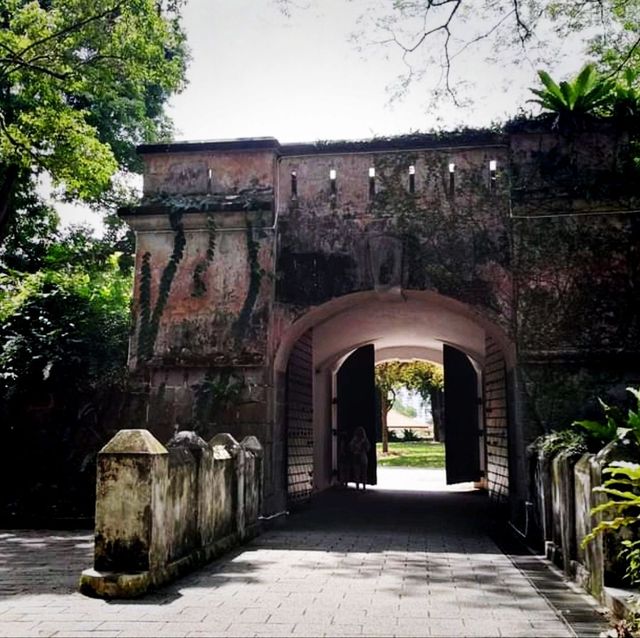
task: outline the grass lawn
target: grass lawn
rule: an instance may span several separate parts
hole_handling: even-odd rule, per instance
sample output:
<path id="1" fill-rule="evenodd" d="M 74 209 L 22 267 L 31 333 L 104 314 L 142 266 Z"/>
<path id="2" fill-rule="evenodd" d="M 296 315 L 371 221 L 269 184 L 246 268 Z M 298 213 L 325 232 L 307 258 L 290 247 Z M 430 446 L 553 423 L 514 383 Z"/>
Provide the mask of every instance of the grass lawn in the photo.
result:
<path id="1" fill-rule="evenodd" d="M 378 466 L 395 467 L 431 468 L 432 469 L 443 468 L 445 464 L 445 457 L 444 444 L 430 441 L 418 441 L 414 442 L 389 442 L 389 454 L 382 454 L 382 443 L 377 443 Z"/>

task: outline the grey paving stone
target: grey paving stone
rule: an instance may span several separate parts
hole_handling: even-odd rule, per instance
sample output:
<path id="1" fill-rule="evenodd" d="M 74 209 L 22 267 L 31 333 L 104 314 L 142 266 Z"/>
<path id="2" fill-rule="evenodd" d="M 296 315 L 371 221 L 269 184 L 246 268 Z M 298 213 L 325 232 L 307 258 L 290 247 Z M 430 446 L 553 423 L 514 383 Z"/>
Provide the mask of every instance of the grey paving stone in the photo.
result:
<path id="1" fill-rule="evenodd" d="M 572 631 L 560 616 L 575 620 L 576 634 L 595 637 L 606 625 L 596 621 L 591 606 L 531 556 L 506 556 L 492 539 L 489 510 L 484 499 L 473 493 L 400 493 L 371 490 L 364 499 L 350 491 L 323 495 L 302 513 L 292 515 L 283 527 L 271 530 L 230 555 L 140 601 L 105 602 L 86 598 L 75 592 L 79 571 L 91 564 L 91 533 L 14 531 L 0 532 L 0 635 L 157 636 L 357 636 L 572 636 Z"/>

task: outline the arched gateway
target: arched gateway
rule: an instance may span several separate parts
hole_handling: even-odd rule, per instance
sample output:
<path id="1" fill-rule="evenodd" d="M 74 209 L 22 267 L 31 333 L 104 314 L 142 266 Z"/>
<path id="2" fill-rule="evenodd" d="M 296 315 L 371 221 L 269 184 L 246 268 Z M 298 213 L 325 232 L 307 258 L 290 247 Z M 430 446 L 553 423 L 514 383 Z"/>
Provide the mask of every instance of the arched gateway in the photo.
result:
<path id="1" fill-rule="evenodd" d="M 568 139 L 531 123 L 505 133 L 473 132 L 353 142 L 282 144 L 271 138 L 152 145 L 139 148 L 145 164 L 144 197 L 139 207 L 121 212 L 136 234 L 135 328 L 130 343 L 130 364 L 138 383 L 136 425 L 167 439 L 176 426 L 259 437 L 265 448 L 265 500 L 268 511 L 279 511 L 289 500 L 329 486 L 335 478 L 337 428 L 351 414 L 366 415 L 374 361 L 395 357 L 445 361 L 447 436 L 459 453 L 447 460 L 452 478 L 482 480 L 496 499 L 510 501 L 512 517 L 522 517 L 527 499 L 526 446 L 541 430 L 573 420 L 600 395 L 615 391 L 639 376 L 639 324 L 635 308 L 638 265 L 638 224 L 633 195 L 620 175 L 627 148 L 623 136 L 606 131 L 579 133 Z M 338 372 L 344 361 L 351 361 L 348 378 Z"/>

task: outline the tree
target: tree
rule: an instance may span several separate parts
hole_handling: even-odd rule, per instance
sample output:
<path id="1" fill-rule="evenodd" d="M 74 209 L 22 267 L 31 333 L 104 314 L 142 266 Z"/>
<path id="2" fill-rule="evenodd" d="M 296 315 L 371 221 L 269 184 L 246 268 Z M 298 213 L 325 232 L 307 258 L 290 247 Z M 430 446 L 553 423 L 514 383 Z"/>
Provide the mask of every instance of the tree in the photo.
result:
<path id="1" fill-rule="evenodd" d="M 37 457 L 14 486 L 0 480 L 3 489 L 14 492 L 2 499 L 8 511 L 91 512 L 93 455 L 115 423 L 121 425 L 130 397 L 127 392 L 126 369 L 132 277 L 132 238 L 112 211 L 126 193 L 118 182 L 119 174 L 140 169 L 135 145 L 167 137 L 172 129 L 163 109 L 168 97 L 183 86 L 187 54 L 180 19 L 180 0 L 0 0 L 0 273 L 0 421 L 8 450 L 27 445 Z M 102 238 L 94 238 L 86 227 L 60 232 L 58 215 L 37 191 L 37 181 L 47 178 L 63 200 L 79 200 L 108 211 Z"/>
<path id="2" fill-rule="evenodd" d="M 438 365 L 423 361 L 411 361 L 406 367 L 407 383 L 407 387 L 417 392 L 425 402 L 429 401 L 434 425 L 434 439 L 437 441 L 443 441 L 443 423 L 444 401 L 443 393 L 444 385 L 444 381 L 443 368 Z"/>
<path id="3" fill-rule="evenodd" d="M 435 430 L 437 421 L 439 430 L 441 414 L 439 407 L 442 401 L 437 398 L 443 388 L 443 375 L 441 366 L 425 361 L 390 361 L 376 365 L 375 374 L 376 384 L 380 395 L 383 453 L 388 453 L 388 447 L 389 437 L 387 421 L 388 413 L 393 407 L 396 397 L 396 393 L 402 386 L 419 393 L 424 401 L 430 400 Z"/>
<path id="4" fill-rule="evenodd" d="M 402 96 L 417 82 L 436 100 L 447 98 L 459 105 L 465 101 L 465 87 L 459 76 L 469 61 L 482 56 L 488 65 L 517 68 L 525 62 L 535 66 L 546 67 L 563 56 L 558 53 L 571 40 L 578 55 L 594 55 L 597 61 L 606 63 L 616 74 L 626 66 L 638 66 L 640 55 L 639 0 L 494 0 L 482 3 L 472 0 L 401 0 L 385 3 L 374 0 L 360 0 L 361 12 L 352 38 L 360 49 L 378 48 L 401 57 L 405 70 L 398 78 L 393 90 L 393 97 Z M 295 0 L 278 0 L 286 15 L 300 4 Z"/>
<path id="5" fill-rule="evenodd" d="M 100 239 L 91 238 L 87 228 L 78 228 L 62 233 L 54 230 L 36 252 L 20 255 L 19 265 L 29 264 L 27 271 L 5 267 L 0 276 L 0 421 L 5 453 L 29 448 L 30 463 L 17 467 L 5 458 L 0 463 L 0 514 L 53 516 L 90 515 L 93 510 L 95 455 L 116 425 L 121 427 L 127 399 L 126 368 L 132 276 L 131 260 L 113 249 L 117 243 L 126 251 L 132 248 L 109 231 Z"/>
<path id="6" fill-rule="evenodd" d="M 116 192 L 115 172 L 136 169 L 135 144 L 165 137 L 171 128 L 162 110 L 169 96 L 183 87 L 186 58 L 185 38 L 179 23 L 179 0 L 0 0 L 0 236 L 5 236 L 9 222 L 24 212 L 25 193 L 33 196 L 36 176 L 47 172 L 62 198 L 100 204 L 110 201 Z"/>

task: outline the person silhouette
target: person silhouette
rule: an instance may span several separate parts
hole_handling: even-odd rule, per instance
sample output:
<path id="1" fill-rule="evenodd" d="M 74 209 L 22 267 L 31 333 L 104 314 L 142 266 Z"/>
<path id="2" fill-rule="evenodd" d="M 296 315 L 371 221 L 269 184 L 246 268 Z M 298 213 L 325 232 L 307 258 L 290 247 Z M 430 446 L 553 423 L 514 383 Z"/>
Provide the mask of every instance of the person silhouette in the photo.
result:
<path id="1" fill-rule="evenodd" d="M 360 426 L 355 429 L 351 440 L 349 444 L 349 449 L 351 457 L 352 475 L 358 491 L 361 482 L 362 484 L 362 491 L 366 489 L 366 485 L 368 465 L 368 454 L 371 447 L 364 428 Z"/>

